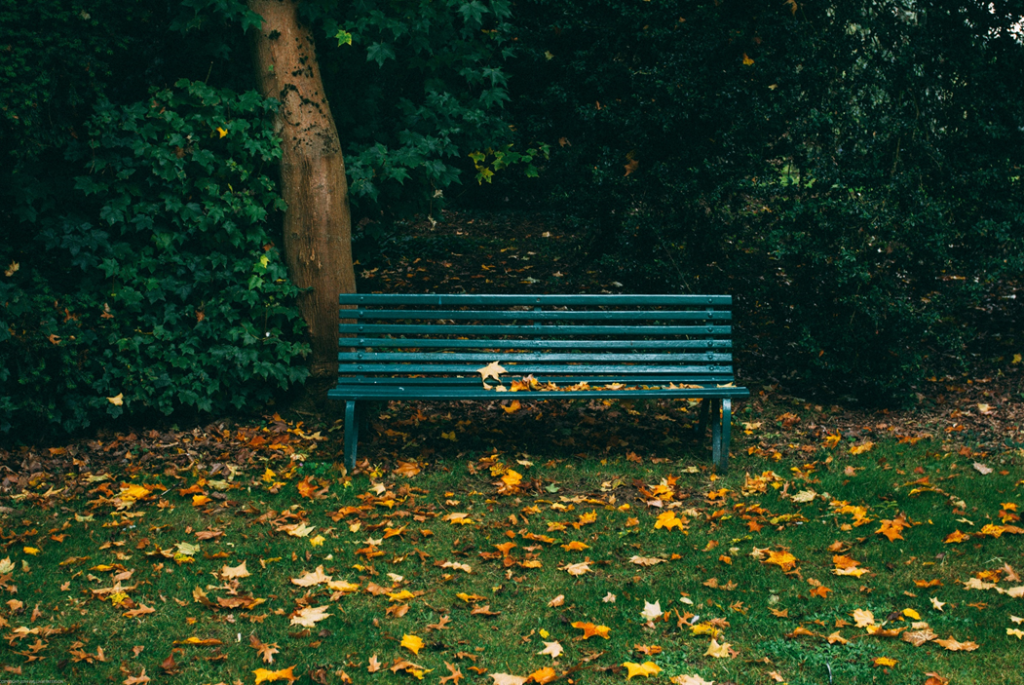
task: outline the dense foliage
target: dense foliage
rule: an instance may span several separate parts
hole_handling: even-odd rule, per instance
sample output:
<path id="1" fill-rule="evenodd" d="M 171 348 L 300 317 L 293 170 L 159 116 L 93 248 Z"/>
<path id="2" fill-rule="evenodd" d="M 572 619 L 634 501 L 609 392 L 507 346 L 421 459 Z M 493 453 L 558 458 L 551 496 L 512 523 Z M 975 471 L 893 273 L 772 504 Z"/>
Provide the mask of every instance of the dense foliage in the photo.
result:
<path id="1" fill-rule="evenodd" d="M 240 96 L 183 80 L 172 89 L 153 92 L 147 101 L 121 107 L 100 100 L 75 146 L 67 148 L 68 164 L 78 171 L 72 198 L 65 198 L 63 213 L 40 213 L 33 230 L 9 235 L 2 248 L 6 274 L 0 282 L 0 301 L 4 302 L 0 352 L 0 430 L 40 428 L 52 423 L 70 431 L 105 415 L 118 416 L 126 407 L 170 413 L 179 408 L 221 412 L 268 399 L 274 389 L 303 379 L 301 322 L 291 305 L 295 293 L 269 231 L 269 213 L 282 209 L 268 174 L 280 152 L 265 115 L 271 105 L 253 92 Z"/>
<path id="2" fill-rule="evenodd" d="M 875 400 L 905 398 L 938 357 L 958 358 L 972 334 L 964 314 L 979 306 L 996 284 L 1024 273 L 1024 202 L 1020 180 L 1024 151 L 1024 59 L 1019 18 L 1001 3 L 879 1 L 830 5 L 729 0 L 719 3 L 630 2 L 595 0 L 571 4 L 532 0 L 517 5 L 523 58 L 516 63 L 513 98 L 520 127 L 529 135 L 562 143 L 543 176 L 557 207 L 592 237 L 592 255 L 618 271 L 630 288 L 651 291 L 729 291 L 739 296 L 746 345 L 771 345 L 781 364 L 806 381 Z"/>

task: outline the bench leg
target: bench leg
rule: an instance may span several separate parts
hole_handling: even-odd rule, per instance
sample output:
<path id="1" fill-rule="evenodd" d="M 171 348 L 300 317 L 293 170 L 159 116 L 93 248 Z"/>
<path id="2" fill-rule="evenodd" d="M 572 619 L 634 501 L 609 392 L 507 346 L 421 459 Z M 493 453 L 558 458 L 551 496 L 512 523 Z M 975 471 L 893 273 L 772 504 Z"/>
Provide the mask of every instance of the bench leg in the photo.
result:
<path id="1" fill-rule="evenodd" d="M 695 434 L 698 439 L 702 439 L 705 434 L 707 426 L 709 413 L 709 405 L 712 401 L 708 399 L 702 399 L 700 406 L 698 423 L 695 430 Z"/>
<path id="2" fill-rule="evenodd" d="M 718 472 L 724 474 L 728 466 L 731 432 L 731 398 L 724 398 L 721 402 L 721 422 L 716 441 L 717 445 L 713 445 L 713 460 Z M 718 427 L 717 412 L 714 426 Z"/>
<path id="3" fill-rule="evenodd" d="M 712 438 L 712 460 L 717 468 L 722 458 L 722 435 L 720 415 L 720 406 L 721 400 L 717 399 L 713 399 L 709 401 Z"/>
<path id="4" fill-rule="evenodd" d="M 356 461 L 359 422 L 356 409 L 356 401 L 351 400 L 346 402 L 345 419 L 345 435 L 344 444 L 345 453 L 344 457 L 346 466 L 350 472 L 354 470 Z"/>

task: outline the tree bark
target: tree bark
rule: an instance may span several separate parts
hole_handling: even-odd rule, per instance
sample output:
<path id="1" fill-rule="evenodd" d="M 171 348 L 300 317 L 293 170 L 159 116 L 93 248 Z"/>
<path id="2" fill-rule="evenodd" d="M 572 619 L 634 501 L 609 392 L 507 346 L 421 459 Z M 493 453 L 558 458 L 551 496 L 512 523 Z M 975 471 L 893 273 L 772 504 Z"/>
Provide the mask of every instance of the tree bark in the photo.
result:
<path id="1" fill-rule="evenodd" d="M 351 221 L 346 174 L 339 138 L 324 91 L 311 31 L 298 19 L 298 0 L 247 0 L 248 7 L 263 18 L 262 28 L 253 36 L 252 45 L 255 67 L 262 94 L 280 101 L 275 123 L 275 131 L 282 141 L 281 192 L 287 207 L 284 219 L 284 253 L 290 276 L 298 287 L 311 289 L 299 298 L 299 309 L 308 326 L 312 352 L 309 367 L 314 381 L 336 377 L 337 371 L 339 293 L 355 293 L 355 278 L 351 250 Z"/>

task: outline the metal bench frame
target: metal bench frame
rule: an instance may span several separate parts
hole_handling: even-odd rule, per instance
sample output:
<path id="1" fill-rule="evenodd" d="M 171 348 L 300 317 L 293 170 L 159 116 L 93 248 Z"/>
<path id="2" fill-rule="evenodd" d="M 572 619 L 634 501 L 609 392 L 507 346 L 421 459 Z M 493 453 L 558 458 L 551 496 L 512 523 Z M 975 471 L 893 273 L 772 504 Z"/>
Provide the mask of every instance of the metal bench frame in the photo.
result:
<path id="1" fill-rule="evenodd" d="M 357 402 L 361 400 L 540 400 L 608 397 L 619 398 L 697 398 L 702 399 L 697 432 L 703 436 L 710 415 L 712 431 L 712 460 L 719 472 L 727 470 L 731 427 L 732 400 L 750 395 L 746 388 L 732 386 L 731 295 L 445 295 L 353 294 L 340 296 L 339 383 L 328 394 L 331 399 L 345 401 L 345 465 L 355 467 L 358 436 Z M 531 374 L 542 383 L 552 382 L 561 387 L 589 383 L 588 390 L 510 392 L 500 393 L 484 387 L 478 369 L 496 360 L 507 371 L 500 379 L 505 384 Z M 607 388 L 612 384 L 625 384 L 623 389 Z"/>

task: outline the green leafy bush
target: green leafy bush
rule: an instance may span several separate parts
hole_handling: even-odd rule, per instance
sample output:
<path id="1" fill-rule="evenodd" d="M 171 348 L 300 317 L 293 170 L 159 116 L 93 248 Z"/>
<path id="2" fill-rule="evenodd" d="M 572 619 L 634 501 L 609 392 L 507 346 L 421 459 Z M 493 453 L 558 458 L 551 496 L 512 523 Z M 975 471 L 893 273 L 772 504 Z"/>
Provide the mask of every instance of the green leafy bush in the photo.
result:
<path id="1" fill-rule="evenodd" d="M 272 237 L 270 212 L 284 209 L 269 177 L 281 152 L 269 126 L 272 105 L 253 92 L 238 95 L 196 82 L 180 81 L 171 89 L 153 91 L 149 100 L 121 107 L 102 100 L 88 121 L 86 134 L 67 153 L 67 162 L 79 170 L 74 189 L 23 223 L 0 247 L 0 305 L 0 431 L 16 435 L 80 429 L 102 417 L 189 409 L 220 412 L 251 407 L 268 399 L 275 390 L 304 380 L 302 324 L 293 303 L 297 293 Z"/>

